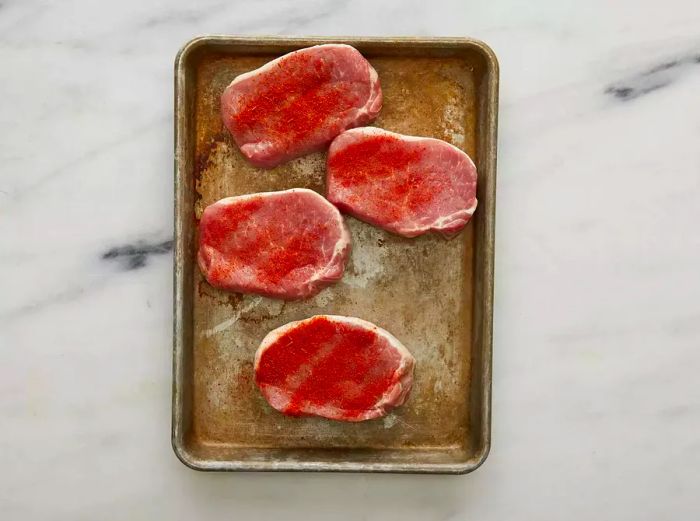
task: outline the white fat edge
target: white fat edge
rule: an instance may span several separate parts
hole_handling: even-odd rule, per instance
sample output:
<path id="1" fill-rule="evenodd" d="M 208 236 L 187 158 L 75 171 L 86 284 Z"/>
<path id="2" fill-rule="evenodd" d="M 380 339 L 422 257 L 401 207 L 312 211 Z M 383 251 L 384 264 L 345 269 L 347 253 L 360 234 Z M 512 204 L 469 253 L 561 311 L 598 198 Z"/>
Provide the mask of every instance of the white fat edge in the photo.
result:
<path id="1" fill-rule="evenodd" d="M 348 137 L 357 135 L 358 136 L 368 135 L 372 136 L 377 135 L 386 135 L 391 136 L 403 141 L 410 142 L 424 141 L 440 143 L 446 145 L 466 158 L 471 166 L 476 172 L 476 167 L 472 159 L 465 151 L 454 145 L 446 141 L 437 138 L 422 136 L 415 136 L 402 134 L 377 127 L 360 127 L 348 130 L 340 134 L 336 139 L 342 136 Z"/>
<path id="2" fill-rule="evenodd" d="M 350 48 L 356 51 L 358 50 L 348 44 L 321 44 L 307 47 L 290 52 L 270 61 L 258 68 L 236 76 L 228 86 L 228 88 L 249 78 L 262 74 L 275 67 L 279 62 L 299 53 L 306 53 L 313 49 L 324 48 L 326 49 L 331 48 Z"/>
<path id="3" fill-rule="evenodd" d="M 324 197 L 310 189 L 304 188 L 293 188 L 279 191 L 260 192 L 245 194 L 223 198 L 207 206 L 207 208 L 213 207 L 219 205 L 223 206 L 253 199 L 260 197 L 265 198 L 271 198 L 290 193 L 308 193 L 313 194 L 329 204 L 331 204 Z"/>
<path id="4" fill-rule="evenodd" d="M 364 107 L 366 113 L 368 113 L 368 109 L 380 95 L 383 96 L 383 92 L 379 83 L 379 78 L 378 74 L 376 70 L 369 61 L 365 59 L 367 63 L 369 71 L 369 78 L 370 84 L 373 88 L 371 91 L 366 103 Z"/>
<path id="5" fill-rule="evenodd" d="M 468 221 L 473 214 L 477 206 L 478 202 L 475 197 L 473 204 L 469 207 L 465 209 L 460 209 L 460 210 L 449 215 L 436 219 L 430 227 L 432 229 L 441 228 L 450 223 L 456 221 L 463 220 Z"/>
<path id="6" fill-rule="evenodd" d="M 400 235 L 417 233 L 412 238 L 433 231 L 441 233 L 446 224 L 449 224 L 456 221 L 464 220 L 466 225 L 472 216 L 477 206 L 478 202 L 475 197 L 473 204 L 468 208 L 459 210 L 449 215 L 438 218 L 430 224 L 407 228 L 401 228 L 400 233 L 397 231 Z"/>
<path id="7" fill-rule="evenodd" d="M 329 261 L 323 269 L 318 271 L 313 277 L 308 280 L 307 285 L 311 285 L 317 281 L 324 278 L 326 274 L 334 265 L 337 261 L 338 258 L 345 254 L 346 249 L 351 245 L 351 235 L 342 215 L 336 207 L 326 199 L 318 194 L 315 194 L 322 198 L 325 203 L 332 207 L 338 224 L 341 229 L 341 234 L 335 244 L 333 252 Z"/>
<path id="8" fill-rule="evenodd" d="M 369 66 L 369 78 L 370 82 L 374 84 L 379 78 L 378 74 L 375 68 L 370 64 L 368 60 L 367 61 L 367 62 Z M 376 91 L 379 92 L 381 91 Z"/>
<path id="9" fill-rule="evenodd" d="M 408 357 L 402 356 L 400 364 L 394 372 L 391 378 L 396 378 L 395 384 L 389 387 L 386 391 L 376 403 L 375 408 L 385 410 L 387 406 L 393 407 L 402 405 L 405 401 L 405 395 L 402 402 L 397 404 L 395 400 L 390 400 L 390 396 L 395 395 L 398 387 L 399 390 L 397 398 L 406 393 L 408 389 L 404 389 L 404 379 L 408 378 L 413 384 L 413 374 L 415 366 L 415 358 L 406 350 Z"/>

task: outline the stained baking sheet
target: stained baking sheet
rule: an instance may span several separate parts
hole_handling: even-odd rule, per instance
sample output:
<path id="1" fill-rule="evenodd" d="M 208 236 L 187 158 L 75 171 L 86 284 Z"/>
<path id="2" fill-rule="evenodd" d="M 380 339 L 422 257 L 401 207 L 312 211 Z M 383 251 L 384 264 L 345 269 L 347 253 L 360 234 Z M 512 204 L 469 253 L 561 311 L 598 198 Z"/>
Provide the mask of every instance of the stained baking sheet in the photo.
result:
<path id="1" fill-rule="evenodd" d="M 188 42 L 176 59 L 175 297 L 173 409 L 172 444 L 177 455 L 186 465 L 203 470 L 317 470 L 463 473 L 475 469 L 487 457 L 490 441 L 491 340 L 495 187 L 495 151 L 498 71 L 496 59 L 488 47 L 470 39 L 305 39 L 205 37 Z M 373 125 L 397 132 L 443 139 L 466 151 L 478 165 L 478 206 L 475 216 L 459 236 L 449 241 L 433 235 L 404 239 L 348 217 L 354 249 L 343 280 L 308 300 L 288 302 L 264 297 L 223 292 L 208 285 L 196 266 L 197 222 L 205 206 L 223 197 L 303 186 L 324 193 L 325 151 L 300 158 L 271 170 L 257 169 L 245 161 L 223 126 L 219 112 L 219 96 L 233 78 L 287 52 L 310 45 L 332 42 L 348 43 L 359 49 L 378 71 L 384 95 L 384 107 Z M 415 383 L 408 402 L 382 419 L 359 423 L 345 423 L 316 418 L 289 418 L 270 408 L 253 382 L 253 355 L 265 333 L 283 324 L 321 313 L 355 316 L 372 321 L 398 337 L 416 357 Z"/>

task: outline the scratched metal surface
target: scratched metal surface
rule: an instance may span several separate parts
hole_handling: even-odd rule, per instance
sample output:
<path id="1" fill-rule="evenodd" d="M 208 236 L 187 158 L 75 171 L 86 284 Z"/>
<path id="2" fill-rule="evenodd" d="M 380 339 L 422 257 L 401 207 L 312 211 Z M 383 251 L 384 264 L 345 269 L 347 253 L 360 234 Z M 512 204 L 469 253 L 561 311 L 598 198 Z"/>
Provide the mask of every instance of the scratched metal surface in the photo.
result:
<path id="1" fill-rule="evenodd" d="M 217 290 L 206 284 L 194 261 L 197 237 L 196 222 L 205 206 L 226 196 L 298 187 L 324 192 L 325 153 L 312 154 L 271 170 L 257 169 L 245 161 L 222 124 L 219 114 L 219 96 L 234 77 L 292 49 L 317 42 L 210 39 L 178 61 L 183 83 L 178 91 L 177 124 L 178 193 L 177 204 L 175 393 L 173 442 L 176 452 L 188 465 L 202 469 L 374 470 L 463 472 L 476 467 L 487 454 L 489 438 L 491 282 L 493 230 L 486 225 L 493 215 L 492 193 L 483 188 L 475 218 L 457 238 L 448 241 L 433 235 L 407 240 L 348 217 L 354 249 L 343 280 L 308 300 L 290 302 Z M 289 418 L 268 406 L 253 383 L 253 356 L 265 333 L 283 324 L 321 313 L 355 316 L 372 321 L 396 335 L 416 357 L 415 384 L 407 403 L 382 419 L 358 423 L 345 423 L 316 418 Z M 482 48 L 463 41 L 461 46 L 378 41 L 353 42 L 379 72 L 385 103 L 374 125 L 398 132 L 444 139 L 468 152 L 480 168 L 480 183 L 489 184 L 492 149 L 479 131 L 495 135 L 495 128 L 484 128 L 488 82 L 483 79 L 495 73 Z"/>

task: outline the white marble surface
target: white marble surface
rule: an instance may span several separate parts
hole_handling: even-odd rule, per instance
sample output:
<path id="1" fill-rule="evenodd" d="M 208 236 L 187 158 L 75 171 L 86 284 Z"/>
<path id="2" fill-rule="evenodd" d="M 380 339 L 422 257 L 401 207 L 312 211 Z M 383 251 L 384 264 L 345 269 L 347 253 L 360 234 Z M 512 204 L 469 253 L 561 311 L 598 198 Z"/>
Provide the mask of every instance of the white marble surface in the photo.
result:
<path id="1" fill-rule="evenodd" d="M 4 0 L 0 2 L 0 412 L 0 520 L 314 519 L 490 520 L 697 519 L 700 514 L 700 240 L 700 12 L 696 0 L 488 2 L 323 0 L 238 2 L 134 1 L 118 2 Z M 102 259 L 111 249 L 131 245 L 156 245 L 172 237 L 172 63 L 179 46 L 199 33 L 356 35 L 470 35 L 487 41 L 499 55 L 502 69 L 498 205 L 493 449 L 483 468 L 470 476 L 200 474 L 183 467 L 170 449 L 171 253 Z"/>

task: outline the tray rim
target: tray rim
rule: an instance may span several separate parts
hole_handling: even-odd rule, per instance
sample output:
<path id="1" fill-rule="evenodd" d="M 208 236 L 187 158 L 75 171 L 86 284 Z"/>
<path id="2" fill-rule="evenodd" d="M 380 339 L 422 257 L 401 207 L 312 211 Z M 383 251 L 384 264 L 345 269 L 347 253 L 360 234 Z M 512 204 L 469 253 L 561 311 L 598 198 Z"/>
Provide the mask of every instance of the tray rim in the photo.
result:
<path id="1" fill-rule="evenodd" d="M 173 268 L 173 333 L 171 443 L 175 455 L 187 467 L 200 471 L 303 471 L 419 473 L 442 474 L 467 474 L 479 468 L 488 457 L 491 447 L 492 360 L 495 235 L 496 172 L 499 80 L 499 64 L 495 52 L 483 41 L 469 37 L 353 36 L 243 36 L 213 34 L 193 37 L 180 48 L 174 60 L 174 247 Z M 350 45 L 381 44 L 401 46 L 459 48 L 470 47 L 481 53 L 487 65 L 488 81 L 485 88 L 487 97 L 483 122 L 485 155 L 480 160 L 480 170 L 486 169 L 489 173 L 481 189 L 490 203 L 482 205 L 486 241 L 481 252 L 481 268 L 484 274 L 483 283 L 481 333 L 482 357 L 480 370 L 484 380 L 481 402 L 481 434 L 484 446 L 472 458 L 455 463 L 407 463 L 288 461 L 215 461 L 198 458 L 186 448 L 184 434 L 183 393 L 184 377 L 183 358 L 185 354 L 183 305 L 186 290 L 183 269 L 186 244 L 179 215 L 185 189 L 182 155 L 185 151 L 185 118 L 182 110 L 186 105 L 186 63 L 191 54 L 201 47 L 213 44 L 231 44 L 244 46 L 276 45 L 301 47 L 325 43 L 346 43 Z"/>

